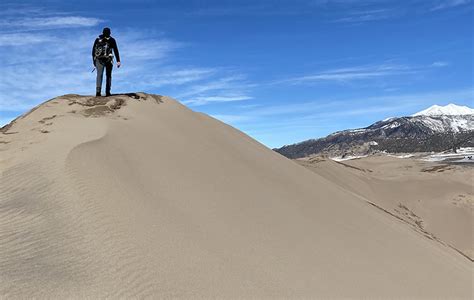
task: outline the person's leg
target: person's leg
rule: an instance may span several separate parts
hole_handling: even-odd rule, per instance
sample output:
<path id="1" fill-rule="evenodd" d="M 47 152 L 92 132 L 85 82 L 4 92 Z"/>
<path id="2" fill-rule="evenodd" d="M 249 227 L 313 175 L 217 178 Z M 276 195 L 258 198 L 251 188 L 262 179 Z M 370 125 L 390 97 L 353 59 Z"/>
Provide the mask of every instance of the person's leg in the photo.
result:
<path id="1" fill-rule="evenodd" d="M 96 86 L 96 96 L 100 96 L 101 94 L 101 90 L 103 78 L 104 65 L 98 60 L 96 60 L 96 69 L 97 73 Z"/>
<path id="2" fill-rule="evenodd" d="M 111 88 L 112 76 L 113 63 L 107 63 L 105 67 L 106 67 L 106 96 L 110 96 L 111 95 L 110 92 Z"/>

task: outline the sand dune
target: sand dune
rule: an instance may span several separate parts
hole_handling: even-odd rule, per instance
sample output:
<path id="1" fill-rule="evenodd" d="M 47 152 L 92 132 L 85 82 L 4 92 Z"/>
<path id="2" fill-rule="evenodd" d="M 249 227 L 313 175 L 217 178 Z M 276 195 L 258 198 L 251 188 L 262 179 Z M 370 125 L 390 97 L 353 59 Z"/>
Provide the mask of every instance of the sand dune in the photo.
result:
<path id="1" fill-rule="evenodd" d="M 434 239 L 457 250 L 472 261 L 474 257 L 473 215 L 472 211 L 474 204 L 474 168 L 468 164 L 452 164 L 440 162 L 433 162 L 410 158 L 400 158 L 381 155 L 339 162 L 319 157 L 297 160 L 297 162 L 334 183 L 362 197 L 373 204 L 405 222 L 418 232 L 427 238 Z"/>
<path id="2" fill-rule="evenodd" d="M 283 157 L 229 126 L 207 116 L 190 110 L 170 98 L 141 94 L 102 98 L 68 95 L 50 100 L 0 131 L 0 296 L 21 298 L 102 297 L 260 298 L 333 297 L 447 297 L 470 298 L 472 294 L 472 265 L 466 258 L 454 250 L 419 235 L 404 224 L 363 201 L 351 191 Z"/>

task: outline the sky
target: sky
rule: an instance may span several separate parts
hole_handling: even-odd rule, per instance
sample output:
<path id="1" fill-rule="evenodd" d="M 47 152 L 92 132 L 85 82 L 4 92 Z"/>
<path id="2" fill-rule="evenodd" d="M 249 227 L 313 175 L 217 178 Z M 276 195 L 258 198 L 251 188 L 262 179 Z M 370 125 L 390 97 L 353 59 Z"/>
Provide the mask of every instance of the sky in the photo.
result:
<path id="1" fill-rule="evenodd" d="M 19 1 L 3 0 L 0 5 L 0 127 L 44 101 L 60 95 L 73 93 L 91 95 L 96 92 L 91 53 L 92 43 L 105 27 L 110 27 L 120 50 L 122 65 L 120 69 L 114 68 L 112 93 L 141 91 L 171 96 L 194 110 L 208 114 L 242 131 L 271 148 L 324 136 L 339 130 L 364 127 L 388 117 L 411 115 L 434 104 L 443 105 L 450 103 L 474 107 L 473 49 L 474 5 L 473 0 L 279 0 L 227 1 L 185 0 L 162 1 L 139 0 L 63 1 Z"/>

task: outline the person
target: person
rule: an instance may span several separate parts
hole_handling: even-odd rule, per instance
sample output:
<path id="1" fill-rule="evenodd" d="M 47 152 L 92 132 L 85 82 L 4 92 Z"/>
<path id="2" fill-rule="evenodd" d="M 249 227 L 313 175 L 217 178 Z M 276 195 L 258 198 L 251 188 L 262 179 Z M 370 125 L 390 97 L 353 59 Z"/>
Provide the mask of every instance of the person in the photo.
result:
<path id="1" fill-rule="evenodd" d="M 96 90 L 96 97 L 101 96 L 102 85 L 103 77 L 103 72 L 105 68 L 106 74 L 106 89 L 105 87 L 106 96 L 110 96 L 112 76 L 113 62 L 114 57 L 113 54 L 115 54 L 118 69 L 121 66 L 120 57 L 116 41 L 111 35 L 111 31 L 109 27 L 104 28 L 102 33 L 95 41 L 92 50 L 92 55 L 94 67 L 97 69 Z"/>

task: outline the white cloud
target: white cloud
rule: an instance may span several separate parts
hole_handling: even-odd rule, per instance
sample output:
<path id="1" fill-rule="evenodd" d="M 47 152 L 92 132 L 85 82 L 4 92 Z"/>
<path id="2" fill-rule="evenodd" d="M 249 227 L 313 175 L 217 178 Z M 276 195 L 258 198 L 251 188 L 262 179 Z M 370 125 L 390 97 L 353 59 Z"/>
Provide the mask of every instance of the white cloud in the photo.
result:
<path id="1" fill-rule="evenodd" d="M 367 79 L 390 76 L 413 73 L 420 71 L 415 68 L 403 65 L 397 65 L 381 64 L 383 65 L 363 66 L 348 68 L 339 68 L 308 75 L 296 77 L 279 81 L 279 83 L 285 82 L 289 83 L 298 84 L 327 81 L 335 81 L 342 82 L 347 81 Z"/>
<path id="2" fill-rule="evenodd" d="M 54 37 L 44 34 L 22 33 L 15 33 L 13 34 L 0 34 L 0 46 L 19 46 L 31 44 L 35 44 L 49 42 L 53 41 Z"/>
<path id="3" fill-rule="evenodd" d="M 103 22 L 103 20 L 96 18 L 85 17 L 79 16 L 54 16 L 50 17 L 36 17 L 14 18 L 8 18 L 0 23 L 1 27 L 20 30 L 30 29 L 33 30 L 55 29 L 60 28 L 85 27 L 92 27 L 97 25 Z"/>
<path id="4" fill-rule="evenodd" d="M 186 100 L 182 102 L 185 104 L 188 104 L 196 106 L 208 104 L 214 102 L 231 102 L 249 100 L 254 98 L 252 97 L 243 95 L 240 95 L 236 96 L 208 96 L 194 97 L 190 100 Z"/>
<path id="5" fill-rule="evenodd" d="M 192 97 L 200 97 L 205 96 L 205 94 L 209 95 L 209 93 L 215 94 L 218 92 L 221 94 L 228 94 L 240 95 L 245 93 L 239 91 L 250 89 L 253 85 L 244 82 L 245 77 L 241 75 L 231 75 L 215 79 L 213 79 L 203 83 L 197 83 L 185 88 L 183 92 L 178 93 L 177 96 L 180 98 L 186 99 Z"/>
<path id="6" fill-rule="evenodd" d="M 336 19 L 332 22 L 339 23 L 358 23 L 383 20 L 390 18 L 394 16 L 394 12 L 389 9 L 373 9 L 371 10 L 353 11 L 349 12 L 346 16 Z"/>
<path id="7" fill-rule="evenodd" d="M 100 19 L 87 17 L 75 16 L 64 16 L 60 17 L 35 18 L 22 20 L 18 25 L 22 26 L 35 27 L 59 28 L 64 27 L 87 27 L 96 26 L 103 21 Z"/>
<path id="8" fill-rule="evenodd" d="M 392 76 L 413 75 L 428 71 L 433 68 L 445 67 L 450 64 L 446 62 L 438 61 L 430 65 L 420 66 L 414 66 L 398 64 L 387 64 L 371 65 L 342 68 L 332 69 L 307 75 L 299 76 L 282 80 L 277 80 L 275 83 L 305 84 L 323 82 L 344 82 L 366 80 L 370 80 Z"/>
<path id="9" fill-rule="evenodd" d="M 471 0 L 446 0 L 444 1 L 439 1 L 438 4 L 431 8 L 432 11 L 442 10 L 445 9 L 452 8 L 464 5 L 471 3 Z"/>
<path id="10" fill-rule="evenodd" d="M 7 24 L 9 33 L 0 33 L 0 57 L 2 57 L 2 68 L 0 68 L 0 112 L 20 113 L 47 99 L 66 93 L 91 94 L 95 92 L 95 73 L 90 73 L 93 67 L 91 53 L 92 43 L 99 33 L 89 29 L 102 21 L 95 18 L 69 16 L 65 13 L 50 13 L 39 10 L 32 9 L 30 14 L 21 14 L 18 18 L 14 18 L 14 11 L 10 11 L 0 25 Z M 214 102 L 242 101 L 251 98 L 241 90 L 248 87 L 242 83 L 244 76 L 222 68 L 210 68 L 176 65 L 173 61 L 176 50 L 188 45 L 165 37 L 163 33 L 146 30 L 123 29 L 115 26 L 111 32 L 118 42 L 122 64 L 120 69 L 114 68 L 112 92 L 146 91 L 155 92 L 159 88 L 161 94 L 172 90 L 171 96 L 181 95 L 185 100 L 192 97 L 191 105 L 202 105 Z M 72 34 L 64 35 L 59 31 L 51 30 L 62 27 L 74 27 Z"/>
<path id="11" fill-rule="evenodd" d="M 376 96 L 361 98 L 320 99 L 309 102 L 303 102 L 292 99 L 285 104 L 263 106 L 259 108 L 224 114 L 217 113 L 213 116 L 225 122 L 230 123 L 254 137 L 272 147 L 286 143 L 299 141 L 314 137 L 323 136 L 335 131 L 347 129 L 344 124 L 353 124 L 356 119 L 363 122 L 356 126 L 366 126 L 371 124 L 367 120 L 377 121 L 389 116 L 397 116 L 410 115 L 415 112 L 435 104 L 446 104 L 451 101 L 462 103 L 468 103 L 474 101 L 474 88 L 465 89 L 403 94 L 388 96 Z M 284 138 L 279 139 L 274 134 L 276 129 Z M 302 137 L 294 138 L 295 134 Z"/>
<path id="12" fill-rule="evenodd" d="M 259 108 L 247 110 L 242 112 L 243 117 L 254 120 L 261 118 L 274 117 L 282 118 L 284 116 L 288 117 L 293 116 L 298 119 L 304 120 L 306 115 L 312 121 L 328 117 L 363 115 L 370 113 L 390 112 L 394 114 L 401 111 L 414 107 L 418 108 L 435 104 L 442 104 L 449 100 L 466 102 L 467 101 L 474 101 L 474 89 L 468 88 L 466 89 L 419 93 L 384 96 L 375 96 L 364 98 L 324 99 L 309 102 L 293 101 L 289 104 L 267 106 Z"/>
<path id="13" fill-rule="evenodd" d="M 182 85 L 187 84 L 193 82 L 204 80 L 217 73 L 218 71 L 217 69 L 207 68 L 184 68 L 186 69 L 172 70 L 166 69 L 153 76 L 148 80 L 150 84 L 156 87 L 176 85 Z"/>
<path id="14" fill-rule="evenodd" d="M 0 16 L 2 17 L 14 15 L 14 16 L 23 15 L 32 15 L 41 12 L 42 10 L 38 8 L 34 8 L 29 6 L 26 6 L 22 5 L 24 6 L 8 7 L 0 7 Z"/>
<path id="15" fill-rule="evenodd" d="M 169 54 L 182 46 L 182 44 L 177 42 L 166 39 L 143 38 L 132 33 L 128 33 L 117 41 L 120 48 L 121 52 L 127 53 L 127 59 L 130 60 L 132 59 L 137 60 L 154 60 L 161 59 L 169 55 Z"/>
<path id="16" fill-rule="evenodd" d="M 437 62 L 433 62 L 431 66 L 436 67 L 445 67 L 450 65 L 450 63 L 449 62 L 441 61 L 435 61 Z"/>
<path id="17" fill-rule="evenodd" d="M 47 36 L 52 41 L 46 41 L 45 35 L 41 33 L 29 33 L 28 38 L 33 41 L 37 40 L 39 44 L 28 44 L 20 45 L 10 42 L 12 47 L 0 49 L 0 54 L 5 63 L 0 70 L 0 91 L 0 110 L 7 111 L 22 111 L 46 99 L 67 93 L 92 94 L 95 89 L 95 73 L 91 75 L 92 65 L 91 48 L 96 34 L 88 30 L 81 30 L 72 35 L 62 36 L 57 33 L 51 33 Z M 155 58 L 150 62 L 144 64 L 141 57 L 130 55 L 131 49 L 126 47 L 120 50 L 125 62 L 123 69 L 115 69 L 113 86 L 118 87 L 114 90 L 130 89 L 134 91 L 147 88 L 141 82 L 146 82 L 146 78 L 155 74 L 158 65 L 163 63 L 170 52 L 167 39 L 163 41 L 150 37 L 148 41 L 139 40 L 143 47 L 148 49 L 148 56 Z M 123 35 L 119 34 L 123 39 L 132 44 L 137 43 L 133 35 Z M 160 47 L 161 41 L 165 46 Z M 0 35 L 0 42 L 3 41 Z"/>

